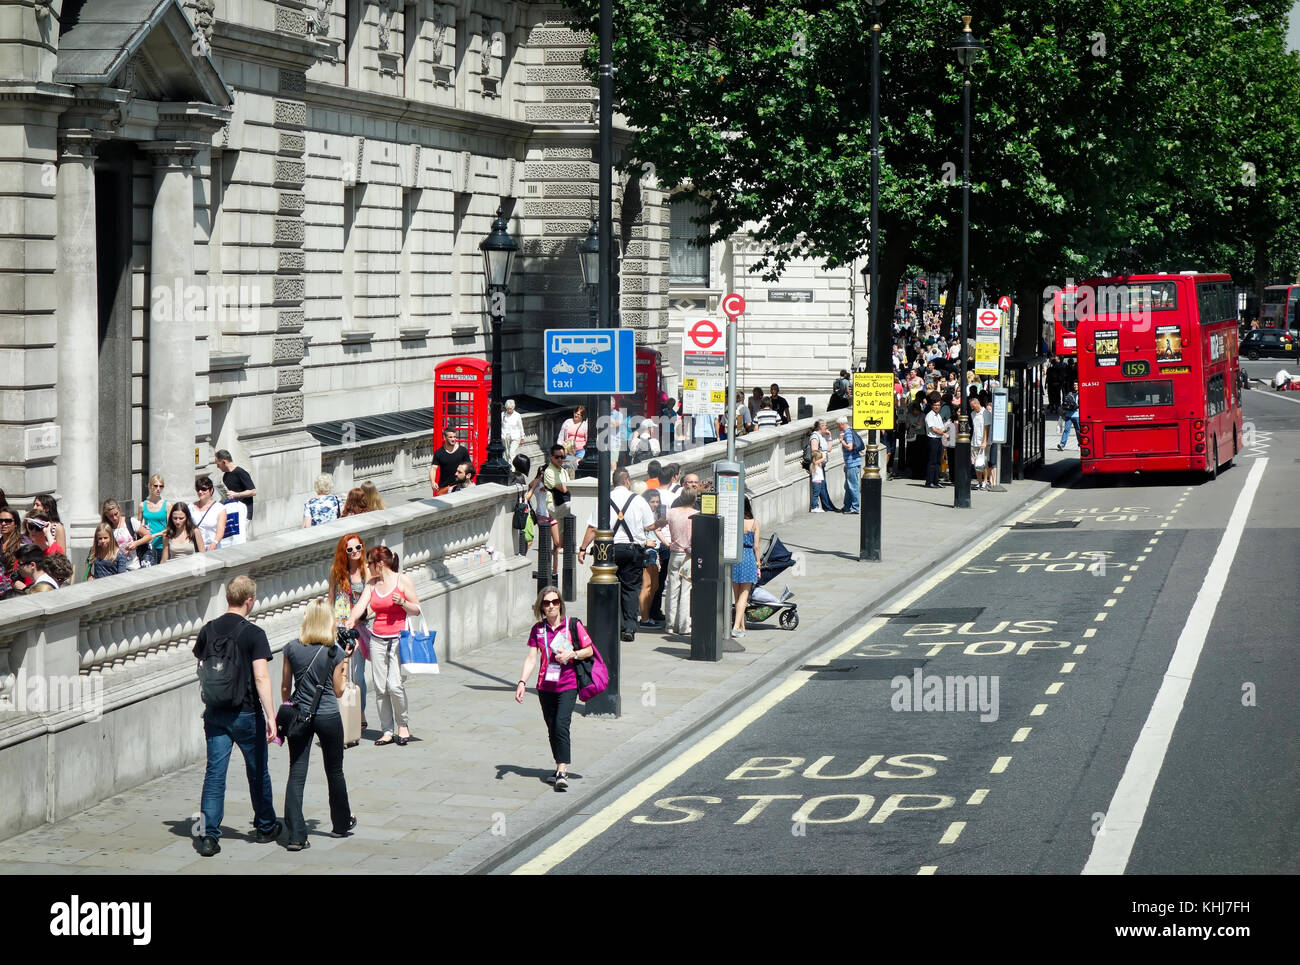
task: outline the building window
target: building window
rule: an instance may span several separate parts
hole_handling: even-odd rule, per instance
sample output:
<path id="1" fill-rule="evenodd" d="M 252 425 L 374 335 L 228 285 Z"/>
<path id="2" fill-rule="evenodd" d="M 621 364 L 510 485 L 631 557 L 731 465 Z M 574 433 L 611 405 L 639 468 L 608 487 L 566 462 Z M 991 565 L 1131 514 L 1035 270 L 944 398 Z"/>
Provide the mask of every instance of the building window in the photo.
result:
<path id="1" fill-rule="evenodd" d="M 670 203 L 670 255 L 669 264 L 670 282 L 674 284 L 707 287 L 710 283 L 709 265 L 710 255 L 708 244 L 699 245 L 699 239 L 708 238 L 708 226 L 692 223 L 692 218 L 707 215 L 709 207 L 706 201 L 692 197 Z"/>

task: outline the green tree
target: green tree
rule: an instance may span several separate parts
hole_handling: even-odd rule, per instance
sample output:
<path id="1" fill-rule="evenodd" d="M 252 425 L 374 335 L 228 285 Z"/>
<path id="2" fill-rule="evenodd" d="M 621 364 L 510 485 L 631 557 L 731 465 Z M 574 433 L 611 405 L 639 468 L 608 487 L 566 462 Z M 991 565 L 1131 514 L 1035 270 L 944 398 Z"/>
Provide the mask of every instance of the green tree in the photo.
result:
<path id="1" fill-rule="evenodd" d="M 1284 1 L 1146 0 L 977 0 L 964 7 L 948 0 L 890 0 L 882 14 L 881 291 L 893 294 L 910 265 L 959 267 L 962 73 L 949 49 L 967 12 L 989 55 L 973 72 L 971 288 L 1016 293 L 1021 307 L 1035 311 L 1047 286 L 1098 272 L 1167 266 L 1185 256 L 1258 278 L 1294 258 L 1300 231 L 1296 209 L 1296 61 L 1281 46 Z M 774 279 L 793 258 L 809 257 L 835 268 L 865 255 L 869 233 L 869 114 L 872 7 L 861 0 L 615 0 L 615 95 L 635 131 L 628 156 L 653 165 L 661 184 L 689 186 L 712 204 L 707 223 L 714 241 L 748 227 L 767 252 L 757 268 Z M 594 26 L 598 0 L 577 0 L 576 8 L 584 26 Z M 1018 352 L 1032 351 L 1039 326 L 1021 325 Z M 1256 155 L 1254 185 L 1242 184 L 1244 152 Z"/>

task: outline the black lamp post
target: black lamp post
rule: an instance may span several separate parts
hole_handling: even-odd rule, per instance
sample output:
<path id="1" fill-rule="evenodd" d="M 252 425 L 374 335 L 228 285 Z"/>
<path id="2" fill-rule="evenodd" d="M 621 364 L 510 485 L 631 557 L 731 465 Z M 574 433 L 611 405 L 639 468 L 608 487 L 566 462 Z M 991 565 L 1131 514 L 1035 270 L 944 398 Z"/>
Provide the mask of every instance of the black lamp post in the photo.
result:
<path id="1" fill-rule="evenodd" d="M 871 157 L 869 271 L 870 275 L 867 336 L 868 348 L 867 370 L 872 373 L 888 371 L 887 358 L 892 325 L 890 318 L 879 311 L 879 217 L 878 206 L 879 184 L 879 82 L 880 78 L 879 45 L 881 25 L 877 16 L 872 28 L 871 97 Z M 879 469 L 879 431 L 874 429 L 869 431 L 864 470 L 861 482 L 859 559 L 863 561 L 880 561 L 882 541 L 882 482 Z M 884 5 L 884 0 L 869 0 L 876 11 Z"/>
<path id="2" fill-rule="evenodd" d="M 502 439 L 502 333 L 509 276 L 518 245 L 508 233 L 503 209 L 498 208 L 491 232 L 479 246 L 483 255 L 492 330 L 492 384 L 490 410 L 490 438 L 486 459 L 478 473 L 478 482 L 509 485 L 512 471 L 504 456 L 505 449 Z"/>
<path id="3" fill-rule="evenodd" d="M 970 28 L 971 17 L 966 14 L 963 18 L 963 31 L 953 48 L 964 72 L 963 91 L 963 151 L 961 284 L 959 305 L 961 316 L 958 335 L 960 339 L 960 360 L 957 401 L 959 418 L 957 442 L 954 452 L 955 465 L 951 467 L 955 508 L 970 508 L 970 428 L 967 386 L 967 330 L 969 323 L 969 224 L 971 93 L 971 68 L 985 48 L 974 36 Z"/>
<path id="4" fill-rule="evenodd" d="M 602 393 L 597 410 L 588 414 L 597 416 L 595 439 L 598 450 L 597 524 L 593 545 L 593 562 L 588 589 L 588 630 L 605 661 L 609 675 L 609 683 L 605 691 L 587 703 L 588 714 L 621 715 L 620 585 L 618 581 L 610 514 L 611 469 L 609 445 L 601 440 L 610 423 L 610 396 Z M 600 263 L 598 284 L 600 328 L 614 328 L 614 284 L 615 269 L 612 215 L 613 102 L 612 25 L 612 0 L 601 0 L 599 16 L 599 124 L 598 147 L 599 171 L 599 232 L 597 241 Z"/>
<path id="5" fill-rule="evenodd" d="M 588 294 L 588 321 L 591 328 L 600 328 L 599 308 L 597 300 L 601 274 L 601 255 L 598 222 L 594 218 L 586 238 L 577 248 L 585 287 Z M 598 417 L 598 396 L 592 395 L 587 397 L 586 410 L 589 428 L 587 444 L 576 471 L 577 477 L 597 477 L 599 470 L 599 457 L 596 433 L 590 431 L 591 426 L 596 425 Z"/>

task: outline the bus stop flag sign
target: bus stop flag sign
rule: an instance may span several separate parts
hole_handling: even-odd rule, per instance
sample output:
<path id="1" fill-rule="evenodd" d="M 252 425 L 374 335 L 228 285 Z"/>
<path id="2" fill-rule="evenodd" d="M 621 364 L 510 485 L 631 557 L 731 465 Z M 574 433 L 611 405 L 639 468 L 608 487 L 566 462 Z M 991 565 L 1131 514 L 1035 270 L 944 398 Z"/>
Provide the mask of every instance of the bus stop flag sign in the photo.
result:
<path id="1" fill-rule="evenodd" d="M 635 331 L 631 329 L 589 329 L 546 330 L 544 349 L 545 395 L 631 394 L 635 391 Z"/>

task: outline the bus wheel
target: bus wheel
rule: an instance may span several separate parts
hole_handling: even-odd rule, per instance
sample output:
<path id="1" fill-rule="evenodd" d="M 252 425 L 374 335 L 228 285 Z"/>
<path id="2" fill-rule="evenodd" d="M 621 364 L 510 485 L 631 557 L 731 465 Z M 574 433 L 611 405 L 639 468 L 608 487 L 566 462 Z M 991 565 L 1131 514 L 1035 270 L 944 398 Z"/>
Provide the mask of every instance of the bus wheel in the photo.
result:
<path id="1" fill-rule="evenodd" d="M 1206 472 L 1208 481 L 1213 481 L 1217 478 L 1218 470 L 1218 461 L 1217 438 L 1212 443 Z"/>
<path id="2" fill-rule="evenodd" d="M 1224 468 L 1228 468 L 1234 466 L 1236 454 L 1239 452 L 1239 446 L 1237 434 L 1235 427 L 1234 426 L 1233 435 L 1233 444 L 1230 457 L 1225 464 Z"/>

